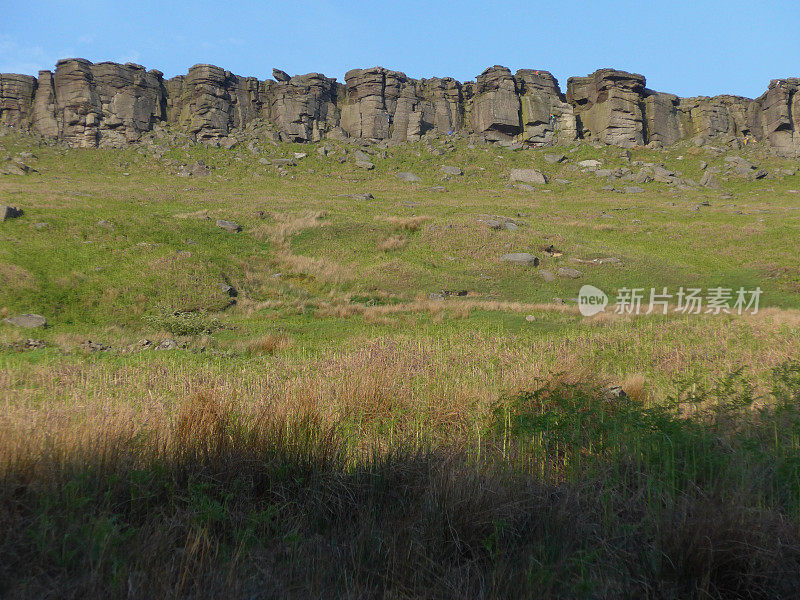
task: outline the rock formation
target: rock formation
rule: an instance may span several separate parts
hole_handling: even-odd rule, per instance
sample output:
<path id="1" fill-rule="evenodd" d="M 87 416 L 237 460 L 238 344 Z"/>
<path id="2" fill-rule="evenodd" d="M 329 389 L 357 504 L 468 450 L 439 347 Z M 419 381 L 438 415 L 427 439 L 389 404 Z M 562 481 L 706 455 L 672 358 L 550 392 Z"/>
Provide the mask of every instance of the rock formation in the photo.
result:
<path id="1" fill-rule="evenodd" d="M 218 143 L 235 129 L 240 128 L 260 115 L 262 106 L 261 86 L 256 78 L 242 78 L 213 65 L 199 64 L 190 68 L 187 75 L 173 78 L 166 83 L 168 113 L 168 120 L 186 130 L 196 141 Z"/>
<path id="2" fill-rule="evenodd" d="M 296 142 L 317 141 L 339 129 L 340 117 L 336 102 L 343 89 L 335 80 L 316 73 L 286 78 L 282 77 L 275 82 L 267 82 L 264 90 L 270 110 L 269 114 L 283 139 Z"/>
<path id="3" fill-rule="evenodd" d="M 610 69 L 601 69 L 587 77 L 573 77 L 568 80 L 567 100 L 574 108 L 579 125 L 579 134 L 583 137 L 595 139 L 602 143 L 624 147 L 631 147 L 644 144 L 644 106 L 645 78 L 641 75 Z"/>
<path id="4" fill-rule="evenodd" d="M 15 74 L 0 74 L 0 124 L 32 132 L 73 147 L 116 147 L 133 143 L 157 126 L 167 126 L 188 135 L 195 142 L 231 147 L 241 140 L 244 132 L 255 131 L 276 140 L 300 142 L 349 137 L 398 143 L 420 140 L 426 133 L 467 134 L 516 147 L 567 144 L 579 139 L 622 147 L 671 145 L 688 138 L 699 144 L 714 140 L 726 145 L 758 140 L 782 156 L 800 156 L 800 78 L 773 80 L 765 94 L 754 100 L 735 96 L 684 98 L 647 89 L 644 76 L 612 69 L 601 69 L 585 77 L 568 78 L 566 96 L 548 71 L 523 69 L 514 73 L 502 66 L 489 67 L 472 82 L 461 83 L 451 78 L 412 79 L 403 73 L 378 67 L 348 71 L 344 85 L 319 73 L 291 76 L 276 68 L 271 79 L 241 77 L 212 65 L 194 65 L 186 75 L 164 80 L 161 72 L 133 64 L 93 63 L 82 59 L 59 60 L 54 71 L 39 71 L 38 78 Z"/>
<path id="5" fill-rule="evenodd" d="M 753 108 L 750 113 L 750 122 L 759 140 L 764 140 L 780 155 L 790 157 L 800 156 L 800 78 L 792 78 L 771 81 L 767 92 L 754 101 Z"/>
<path id="6" fill-rule="evenodd" d="M 21 126 L 30 121 L 32 115 L 34 94 L 36 87 L 36 79 L 30 76 L 14 74 L 0 74 L 0 124 L 15 126 Z"/>
<path id="7" fill-rule="evenodd" d="M 547 71 L 535 70 L 519 70 L 515 75 L 521 96 L 521 124 L 523 128 L 523 140 L 538 146 L 544 146 L 556 143 L 568 144 L 578 138 L 577 123 L 572 105 L 567 103 L 554 76 Z"/>
<path id="8" fill-rule="evenodd" d="M 351 137 L 379 140 L 389 139 L 395 142 L 418 141 L 426 132 L 452 133 L 463 128 L 461 84 L 451 78 L 411 79 L 401 72 L 387 70 L 380 67 L 350 70 L 345 76 L 346 86 L 343 94 L 344 100 L 341 110 L 341 125 L 344 132 Z"/>
<path id="9" fill-rule="evenodd" d="M 487 69 L 477 77 L 471 109 L 471 119 L 472 129 L 477 133 L 486 135 L 488 139 L 498 139 L 504 137 L 512 137 L 522 132 L 522 124 L 520 116 L 520 99 L 516 81 L 507 67 L 495 66 Z"/>

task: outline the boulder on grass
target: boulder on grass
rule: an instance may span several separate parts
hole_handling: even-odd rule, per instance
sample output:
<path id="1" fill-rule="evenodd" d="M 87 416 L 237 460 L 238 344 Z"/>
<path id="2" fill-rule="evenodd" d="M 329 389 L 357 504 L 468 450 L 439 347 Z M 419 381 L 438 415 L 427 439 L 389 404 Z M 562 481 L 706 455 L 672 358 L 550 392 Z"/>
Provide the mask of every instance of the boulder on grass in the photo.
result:
<path id="1" fill-rule="evenodd" d="M 502 256 L 500 260 L 504 262 L 510 262 L 516 264 L 538 266 L 539 264 L 539 258 L 529 253 L 509 253 Z"/>
<path id="2" fill-rule="evenodd" d="M 15 326 L 28 329 L 33 328 L 43 328 L 47 326 L 46 318 L 37 314 L 23 314 L 3 319 L 4 323 Z"/>
<path id="3" fill-rule="evenodd" d="M 512 169 L 510 173 L 510 181 L 515 182 L 546 184 L 547 182 L 547 178 L 543 173 L 535 169 Z"/>

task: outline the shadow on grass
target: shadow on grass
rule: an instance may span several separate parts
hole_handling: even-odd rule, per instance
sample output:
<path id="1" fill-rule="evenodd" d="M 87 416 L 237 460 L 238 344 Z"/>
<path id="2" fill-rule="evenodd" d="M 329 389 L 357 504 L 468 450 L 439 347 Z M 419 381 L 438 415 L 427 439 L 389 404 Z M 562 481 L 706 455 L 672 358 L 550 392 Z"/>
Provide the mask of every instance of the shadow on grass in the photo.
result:
<path id="1" fill-rule="evenodd" d="M 351 597 L 356 598 L 790 598 L 800 586 L 798 439 L 800 431 L 800 363 L 788 363 L 775 371 L 772 399 L 759 401 L 739 372 L 704 390 L 681 381 L 666 405 L 654 407 L 626 398 L 607 398 L 593 385 L 552 380 L 498 402 L 480 438 L 430 446 L 415 440 L 373 453 L 355 449 L 333 429 L 307 417 L 291 421 L 245 418 L 231 403 L 210 394 L 192 397 L 170 422 L 131 437 L 109 431 L 100 444 L 76 442 L 67 448 L 36 437 L 27 452 L 5 455 L 0 476 L 0 595 L 4 598 L 223 598 Z"/>

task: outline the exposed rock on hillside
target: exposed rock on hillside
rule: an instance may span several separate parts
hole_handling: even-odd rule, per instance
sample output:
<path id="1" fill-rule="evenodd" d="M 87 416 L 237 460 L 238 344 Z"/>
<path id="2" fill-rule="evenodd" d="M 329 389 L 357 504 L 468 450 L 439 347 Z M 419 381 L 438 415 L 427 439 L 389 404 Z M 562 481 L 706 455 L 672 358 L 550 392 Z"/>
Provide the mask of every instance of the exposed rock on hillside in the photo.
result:
<path id="1" fill-rule="evenodd" d="M 508 68 L 500 66 L 495 66 L 485 70 L 477 79 L 472 109 L 472 127 L 476 133 L 486 134 L 489 139 L 500 139 L 517 135 L 522 131 L 520 116 L 520 102 L 516 82 Z"/>
<path id="2" fill-rule="evenodd" d="M 579 121 L 579 134 L 583 137 L 590 137 L 604 143 L 625 147 L 640 145 L 644 144 L 644 128 L 643 101 L 645 86 L 645 78 L 641 75 L 608 69 L 601 69 L 587 77 L 573 77 L 568 80 L 567 99 L 573 106 Z"/>
<path id="3" fill-rule="evenodd" d="M 241 77 L 212 65 L 194 65 L 187 74 L 164 81 L 162 73 L 133 64 L 91 63 L 81 58 L 58 61 L 55 72 L 41 71 L 37 77 L 0 73 L 0 124 L 32 132 L 74 147 L 116 147 L 136 142 L 149 130 L 161 136 L 168 126 L 171 136 L 189 135 L 189 140 L 231 148 L 241 142 L 252 144 L 255 138 L 300 142 L 349 137 L 395 143 L 420 140 L 427 132 L 472 134 L 511 148 L 565 144 L 580 139 L 624 147 L 644 145 L 667 146 L 688 138 L 700 147 L 715 140 L 717 144 L 737 146 L 754 141 L 763 142 L 781 156 L 800 156 L 800 78 L 772 80 L 766 93 L 755 100 L 734 96 L 684 98 L 647 89 L 645 76 L 606 68 L 584 77 L 570 77 L 564 97 L 554 76 L 546 71 L 523 69 L 513 74 L 504 66 L 489 67 L 472 82 L 461 83 L 451 78 L 412 79 L 403 73 L 378 67 L 348 71 L 343 85 L 319 73 L 293 76 L 273 68 L 273 80 Z"/>
<path id="4" fill-rule="evenodd" d="M 767 92 L 754 101 L 749 117 L 754 130 L 761 133 L 761 135 L 778 154 L 787 157 L 800 156 L 800 92 L 800 78 L 792 78 L 771 81 Z"/>

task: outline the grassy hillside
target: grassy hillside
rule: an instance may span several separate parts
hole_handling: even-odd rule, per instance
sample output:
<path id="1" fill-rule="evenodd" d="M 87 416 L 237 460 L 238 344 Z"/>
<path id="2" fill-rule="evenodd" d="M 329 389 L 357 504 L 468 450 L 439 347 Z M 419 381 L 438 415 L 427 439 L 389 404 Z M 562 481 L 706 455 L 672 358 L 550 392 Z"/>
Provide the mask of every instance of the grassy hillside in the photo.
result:
<path id="1" fill-rule="evenodd" d="M 663 150 L 576 147 L 515 151 L 454 138 L 388 148 L 340 143 L 265 146 L 262 150 L 146 146 L 121 150 L 64 150 L 9 133 L 0 138 L 0 156 L 21 157 L 36 173 L 0 176 L 0 203 L 22 208 L 24 215 L 0 223 L 0 317 L 32 312 L 47 317 L 45 330 L 0 324 L 0 526 L 10 533 L 0 541 L 0 597 L 474 597 L 779 597 L 798 586 L 800 338 L 800 174 L 797 163 L 768 156 L 757 145 L 734 151 L 686 145 Z M 575 300 L 583 284 L 598 286 L 613 299 L 622 288 L 762 288 L 758 314 L 579 314 Z M 603 169 L 639 171 L 657 163 L 688 183 L 637 182 L 598 176 L 577 163 L 596 158 Z M 549 183 L 519 186 L 508 179 L 514 168 L 537 168 Z M 735 174 L 729 157 L 742 157 L 768 172 L 762 179 Z M 541 259 L 537 267 L 504 262 L 503 254 L 529 252 Z M 355 165 L 358 149 L 368 152 L 374 170 Z M 709 170 L 720 187 L 698 185 Z M 236 222 L 238 233 L 218 227 L 217 220 Z M 459 167 L 464 174 L 444 176 L 441 166 Z M 560 267 L 580 271 L 577 278 L 559 275 Z M 397 178 L 403 171 L 419 176 L 418 183 Z M 275 162 L 305 152 L 285 167 Z"/>

